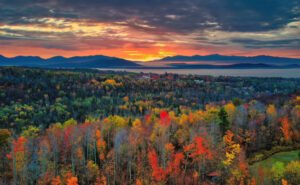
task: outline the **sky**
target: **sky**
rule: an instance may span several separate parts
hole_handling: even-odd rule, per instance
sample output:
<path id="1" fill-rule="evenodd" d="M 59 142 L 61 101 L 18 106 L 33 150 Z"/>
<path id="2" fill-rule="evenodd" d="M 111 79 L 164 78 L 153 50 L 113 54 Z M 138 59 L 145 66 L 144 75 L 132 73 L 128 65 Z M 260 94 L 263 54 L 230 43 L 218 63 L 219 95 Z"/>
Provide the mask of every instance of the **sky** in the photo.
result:
<path id="1" fill-rule="evenodd" d="M 259 55 L 267 55 L 300 58 L 300 0 L 47 0 L 0 0 L 0 54 L 9 57 L 21 55 L 39 56 L 45 58 L 56 56 L 64 56 L 107 55 L 137 61 L 148 61 L 175 55 L 205 55 L 214 54 L 250 56 Z"/>

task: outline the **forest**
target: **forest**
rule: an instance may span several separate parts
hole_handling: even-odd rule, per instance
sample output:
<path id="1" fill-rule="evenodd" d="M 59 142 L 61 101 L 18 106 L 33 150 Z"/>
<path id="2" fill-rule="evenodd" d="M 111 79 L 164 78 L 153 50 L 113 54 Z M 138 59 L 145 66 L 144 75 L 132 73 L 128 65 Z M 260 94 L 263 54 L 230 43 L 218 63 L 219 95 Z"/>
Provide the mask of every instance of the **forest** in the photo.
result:
<path id="1" fill-rule="evenodd" d="M 300 78 L 277 78 L 231 77 L 222 76 L 218 77 L 191 75 L 135 73 L 89 70 L 36 69 L 32 68 L 0 67 L 0 184 L 39 185 L 160 185 L 168 184 L 173 185 L 185 184 L 190 185 L 265 185 L 269 184 L 288 185 L 300 185 Z M 283 152 L 292 152 L 293 160 L 279 161 L 271 162 L 270 167 L 266 168 L 259 164 L 276 155 L 282 156 Z"/>

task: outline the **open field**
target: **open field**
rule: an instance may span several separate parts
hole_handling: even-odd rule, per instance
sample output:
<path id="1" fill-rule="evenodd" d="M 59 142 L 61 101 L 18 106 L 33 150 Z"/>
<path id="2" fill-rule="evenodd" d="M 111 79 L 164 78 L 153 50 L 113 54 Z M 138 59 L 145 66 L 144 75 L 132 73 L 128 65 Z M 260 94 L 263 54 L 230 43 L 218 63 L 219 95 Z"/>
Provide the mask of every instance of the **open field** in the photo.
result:
<path id="1" fill-rule="evenodd" d="M 266 159 L 262 161 L 257 162 L 250 166 L 250 173 L 258 180 L 256 181 L 260 181 L 260 179 L 264 178 L 266 183 L 268 182 L 271 183 L 272 177 L 272 176 L 270 173 L 270 169 L 272 169 L 273 165 L 278 162 L 282 162 L 285 167 L 289 162 L 294 161 L 300 160 L 300 150 L 293 150 L 295 151 L 283 152 L 277 153 Z M 264 174 L 263 176 L 261 175 Z"/>

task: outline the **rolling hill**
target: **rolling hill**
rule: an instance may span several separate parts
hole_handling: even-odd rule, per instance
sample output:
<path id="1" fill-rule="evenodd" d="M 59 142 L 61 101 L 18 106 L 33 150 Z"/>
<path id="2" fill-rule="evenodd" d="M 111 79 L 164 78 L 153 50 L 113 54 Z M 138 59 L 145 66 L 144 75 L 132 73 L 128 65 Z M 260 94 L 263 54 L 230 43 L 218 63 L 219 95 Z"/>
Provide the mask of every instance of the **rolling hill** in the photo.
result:
<path id="1" fill-rule="evenodd" d="M 20 56 L 11 58 L 3 57 L 5 56 L 0 56 L 0 66 L 15 66 L 30 67 L 53 68 L 107 68 L 120 67 L 124 68 L 129 67 L 136 67 L 141 65 L 139 65 L 134 62 L 114 57 L 110 57 L 101 55 L 97 55 L 93 56 L 79 56 L 68 58 L 67 58 L 60 56 L 53 57 L 48 59 L 44 59 L 39 57 L 31 56 Z"/>
<path id="2" fill-rule="evenodd" d="M 298 58 L 290 58 L 280 57 L 266 56 L 264 55 L 247 57 L 243 56 L 229 56 L 223 55 L 216 54 L 212 55 L 208 55 L 204 56 L 197 55 L 191 56 L 187 56 L 179 55 L 171 57 L 166 57 L 158 61 L 168 62 L 166 61 L 173 61 L 171 62 L 177 61 L 188 62 L 207 61 L 211 61 L 223 63 L 255 63 L 276 64 L 300 64 L 300 59 Z"/>
<path id="3" fill-rule="evenodd" d="M 119 58 L 100 55 L 90 56 L 76 56 L 68 58 L 60 56 L 56 56 L 51 58 L 45 59 L 35 56 L 19 56 L 10 58 L 0 55 L 0 66 L 11 66 L 28 67 L 51 68 L 120 68 L 124 69 L 128 68 L 135 69 L 168 69 L 172 68 L 181 69 L 227 69 L 250 68 L 300 68 L 300 59 L 292 58 L 287 58 L 267 56 L 243 57 L 245 56 L 229 56 L 219 55 L 214 55 L 201 56 L 199 55 L 191 56 L 182 56 L 180 55 L 171 57 L 167 57 L 160 60 L 147 63 L 147 65 Z M 165 63 L 165 66 L 155 66 L 155 63 Z"/>

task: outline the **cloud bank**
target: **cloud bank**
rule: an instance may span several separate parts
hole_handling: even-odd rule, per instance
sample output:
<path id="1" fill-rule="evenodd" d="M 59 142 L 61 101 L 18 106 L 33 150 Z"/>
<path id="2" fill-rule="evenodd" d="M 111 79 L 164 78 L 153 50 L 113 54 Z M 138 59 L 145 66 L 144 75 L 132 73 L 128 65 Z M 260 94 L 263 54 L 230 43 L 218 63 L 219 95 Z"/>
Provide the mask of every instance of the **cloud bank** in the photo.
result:
<path id="1" fill-rule="evenodd" d="M 265 54 L 295 57 L 300 57 L 299 51 L 300 45 L 299 37 L 300 33 L 300 0 L 285 1 L 281 0 L 212 0 L 208 1 L 200 0 L 170 0 L 166 1 L 160 0 L 112 0 L 108 1 L 88 0 L 54 0 L 48 1 L 34 0 L 0 0 L 0 53 L 8 56 L 19 55 L 39 55 L 46 57 L 57 55 L 70 56 L 74 55 L 103 54 L 135 60 L 150 60 L 171 55 L 182 54 L 188 55 L 217 53 L 234 55 L 239 54 L 246 55 Z"/>

